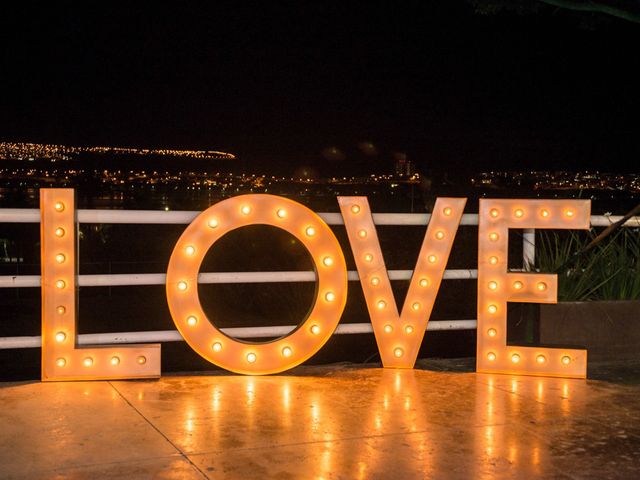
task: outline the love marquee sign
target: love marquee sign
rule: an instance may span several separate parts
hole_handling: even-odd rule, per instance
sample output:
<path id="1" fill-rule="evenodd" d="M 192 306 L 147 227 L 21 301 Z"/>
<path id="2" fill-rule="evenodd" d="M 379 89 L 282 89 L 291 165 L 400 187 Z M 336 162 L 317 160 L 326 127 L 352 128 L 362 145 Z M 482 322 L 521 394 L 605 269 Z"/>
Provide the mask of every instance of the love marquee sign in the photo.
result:
<path id="1" fill-rule="evenodd" d="M 253 194 L 234 197 L 215 204 L 196 217 L 177 241 L 169 262 L 166 281 L 166 295 L 172 317 L 181 335 L 196 352 L 212 363 L 233 372 L 250 375 L 279 373 L 301 364 L 322 348 L 337 327 L 347 299 L 347 270 L 343 251 L 329 226 L 310 209 L 292 200 L 272 195 Z M 580 349 L 506 345 L 507 302 L 556 303 L 558 278 L 551 274 L 510 272 L 507 265 L 509 228 L 564 229 L 588 229 L 590 217 L 590 200 L 481 199 L 479 212 L 477 334 L 477 372 L 585 378 L 587 353 Z M 310 253 L 317 276 L 316 296 L 312 309 L 295 330 L 274 341 L 258 343 L 242 341 L 226 336 L 207 317 L 199 301 L 197 283 L 200 266 L 207 251 L 218 239 L 232 230 L 254 224 L 271 225 L 285 230 L 300 240 Z M 77 319 L 77 224 L 75 218 L 75 195 L 73 189 L 42 189 L 41 194 L 42 333 L 42 381 L 51 381 L 158 377 L 160 373 L 160 344 L 79 347 L 76 343 Z M 400 308 L 396 305 L 367 198 L 350 196 L 338 198 L 383 365 L 387 368 L 413 368 L 429 319 L 466 202 L 465 198 L 437 198 L 414 269 L 405 302 Z"/>

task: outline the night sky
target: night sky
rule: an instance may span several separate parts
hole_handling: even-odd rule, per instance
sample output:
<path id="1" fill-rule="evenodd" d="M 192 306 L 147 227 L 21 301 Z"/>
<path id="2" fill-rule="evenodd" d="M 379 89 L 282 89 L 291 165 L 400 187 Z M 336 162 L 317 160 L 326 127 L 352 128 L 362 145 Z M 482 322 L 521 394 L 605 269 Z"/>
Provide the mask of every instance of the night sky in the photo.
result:
<path id="1" fill-rule="evenodd" d="M 533 10 L 482 15 L 471 2 L 295 2 L 175 2 L 169 7 L 154 3 L 116 4 L 49 2 L 43 6 L 3 6 L 1 54 L 0 140 L 83 145 L 217 149 L 239 154 L 241 167 L 256 171 L 292 172 L 303 166 L 331 175 L 391 171 L 393 152 L 405 152 L 422 170 L 475 171 L 498 169 L 598 169 L 606 171 L 637 171 L 640 158 L 640 24 L 598 14 L 572 12 L 532 2 Z M 334 146 L 343 154 L 322 154 Z M 371 142 L 375 148 L 362 148 L 362 142 Z"/>

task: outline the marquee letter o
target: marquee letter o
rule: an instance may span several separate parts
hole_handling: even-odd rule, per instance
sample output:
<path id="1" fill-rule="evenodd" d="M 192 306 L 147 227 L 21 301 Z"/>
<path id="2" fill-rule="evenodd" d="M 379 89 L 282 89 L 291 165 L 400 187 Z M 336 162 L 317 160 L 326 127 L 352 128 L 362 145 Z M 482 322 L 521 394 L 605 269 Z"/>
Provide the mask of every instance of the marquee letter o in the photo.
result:
<path id="1" fill-rule="evenodd" d="M 217 203 L 201 213 L 186 229 L 179 239 L 172 253 L 167 271 L 166 292 L 170 311 L 177 328 L 191 347 L 204 358 L 225 369 L 241 374 L 269 374 L 282 372 L 300 364 L 316 353 L 330 337 L 339 323 L 347 299 L 347 273 L 344 255 L 336 238 L 326 223 L 310 209 L 292 200 L 272 195 L 254 194 L 234 197 Z M 317 277 L 316 297 L 312 308 L 302 323 L 288 335 L 270 342 L 256 343 L 240 341 L 224 334 L 206 317 L 199 300 L 197 284 L 200 266 L 207 251 L 223 235 L 235 229 L 254 224 L 270 225 L 283 229 L 296 237 L 308 250 L 312 257 Z"/>

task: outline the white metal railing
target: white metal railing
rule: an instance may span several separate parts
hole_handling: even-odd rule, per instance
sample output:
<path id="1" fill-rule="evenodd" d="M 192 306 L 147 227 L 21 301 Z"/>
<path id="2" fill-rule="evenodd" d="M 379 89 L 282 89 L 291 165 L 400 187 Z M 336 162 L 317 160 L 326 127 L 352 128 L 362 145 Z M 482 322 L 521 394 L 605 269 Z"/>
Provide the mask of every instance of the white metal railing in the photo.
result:
<path id="1" fill-rule="evenodd" d="M 77 211 L 78 223 L 139 224 L 189 224 L 201 211 L 96 210 L 81 210 Z M 203 273 L 199 275 L 199 283 L 260 283 L 283 282 L 310 282 L 316 280 L 315 273 L 310 271 L 279 271 L 275 272 L 235 272 Z M 126 343 L 182 341 L 183 339 L 177 330 L 161 331 L 131 332 L 78 335 L 79 345 L 92 345 Z M 100 274 L 96 275 L 79 275 L 77 284 L 81 287 L 129 286 L 142 285 L 164 285 L 166 274 Z M 394 213 L 372 214 L 375 225 L 414 226 L 426 226 L 429 221 L 431 214 Z M 224 333 L 237 338 L 262 338 L 284 336 L 296 326 L 269 326 L 265 327 L 250 327 L 221 329 Z M 40 223 L 40 209 L 0 209 L 0 223 Z M 13 276 L 0 276 L 0 288 L 17 288 L 40 287 L 40 275 L 17 275 Z M 18 337 L 0 337 L 0 349 L 19 348 L 35 348 L 41 345 L 41 336 L 22 336 Z M 476 320 L 429 321 L 428 331 L 447 330 L 469 330 L 477 328 Z M 527 228 L 523 235 L 523 264 L 532 263 L 535 257 L 535 231 Z M 339 324 L 335 334 L 372 333 L 371 323 Z M 443 280 L 477 279 L 477 270 L 472 269 L 445 270 Z M 619 220 L 623 216 L 591 216 L 591 225 L 600 227 L 609 225 Z M 318 213 L 328 225 L 344 225 L 341 213 Z M 391 270 L 388 277 L 392 280 L 410 280 L 412 270 Z M 463 214 L 460 225 L 465 226 L 477 226 L 478 214 Z M 640 227 L 640 216 L 628 220 L 624 226 Z M 359 281 L 357 271 L 348 271 L 349 281 Z"/>

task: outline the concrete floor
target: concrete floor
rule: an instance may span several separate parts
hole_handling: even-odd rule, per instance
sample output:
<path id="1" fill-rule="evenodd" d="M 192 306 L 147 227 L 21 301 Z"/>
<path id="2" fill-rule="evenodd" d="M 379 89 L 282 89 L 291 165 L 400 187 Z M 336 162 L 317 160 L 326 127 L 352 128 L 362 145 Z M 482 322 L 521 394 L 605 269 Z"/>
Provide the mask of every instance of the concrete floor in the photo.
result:
<path id="1" fill-rule="evenodd" d="M 640 385 L 598 380 L 573 380 L 481 374 L 457 371 L 397 370 L 329 366 L 300 368 L 287 375 L 260 377 L 226 375 L 166 376 L 157 381 L 140 381 L 0 384 L 0 477 L 5 478 L 142 478 L 415 479 L 544 478 L 573 479 L 638 478 L 640 474 Z"/>

